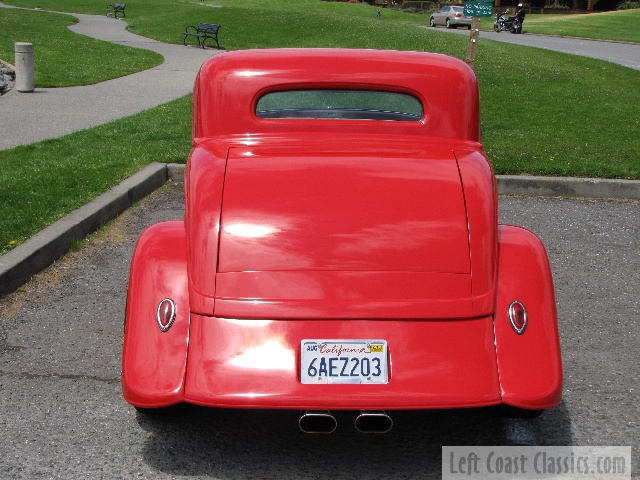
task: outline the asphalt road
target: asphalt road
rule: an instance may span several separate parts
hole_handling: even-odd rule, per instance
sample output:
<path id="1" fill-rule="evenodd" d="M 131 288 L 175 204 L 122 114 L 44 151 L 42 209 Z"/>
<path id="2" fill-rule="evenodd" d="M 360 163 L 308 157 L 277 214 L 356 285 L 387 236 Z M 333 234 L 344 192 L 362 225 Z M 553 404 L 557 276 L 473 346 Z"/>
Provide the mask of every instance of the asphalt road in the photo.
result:
<path id="1" fill-rule="evenodd" d="M 640 271 L 640 203 L 508 197 L 500 200 L 501 221 L 527 226 L 539 234 L 547 246 L 554 272 L 565 373 L 564 403 L 533 420 L 504 420 L 485 410 L 394 413 L 394 429 L 387 435 L 364 435 L 354 432 L 351 413 L 338 413 L 338 430 L 330 436 L 305 435 L 298 431 L 296 412 L 224 410 L 185 406 L 159 418 L 141 415 L 123 401 L 120 392 L 120 358 L 128 267 L 135 239 L 146 225 L 165 219 L 177 219 L 183 216 L 181 184 L 170 184 L 126 212 L 103 231 L 87 240 L 82 248 L 53 265 L 20 290 L 0 301 L 0 479 L 172 478 L 255 479 L 370 479 L 441 478 L 441 445 L 633 445 L 634 478 L 639 478 L 640 400 L 640 335 L 638 330 Z"/>
<path id="2" fill-rule="evenodd" d="M 480 31 L 480 42 L 486 39 L 540 48 L 599 59 L 622 65 L 633 69 L 640 70 L 640 45 L 636 44 L 593 40 L 544 35 L 526 34 L 526 18 L 523 25 L 525 34 L 520 35 L 507 32 Z M 446 32 L 469 36 L 469 31 L 465 29 L 451 29 L 436 27 L 436 31 Z"/>

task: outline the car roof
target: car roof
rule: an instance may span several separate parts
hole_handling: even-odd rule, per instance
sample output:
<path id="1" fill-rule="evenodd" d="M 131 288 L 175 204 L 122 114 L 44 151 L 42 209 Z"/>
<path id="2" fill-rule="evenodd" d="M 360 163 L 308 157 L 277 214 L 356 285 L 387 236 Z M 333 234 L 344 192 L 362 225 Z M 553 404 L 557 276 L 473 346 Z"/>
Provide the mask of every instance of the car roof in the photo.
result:
<path id="1" fill-rule="evenodd" d="M 199 72 L 194 91 L 194 143 L 214 136 L 279 135 L 286 133 L 323 132 L 328 135 L 356 133 L 382 127 L 380 123 L 358 120 L 342 120 L 338 123 L 327 119 L 261 119 L 255 114 L 258 100 L 270 92 L 312 89 L 351 89 L 384 91 L 410 95 L 420 100 L 424 108 L 424 118 L 417 122 L 384 122 L 384 131 L 390 134 L 446 137 L 479 142 L 479 98 L 476 78 L 470 67 L 458 59 L 440 54 L 421 52 L 344 49 L 257 49 L 222 53 L 207 60 Z"/>

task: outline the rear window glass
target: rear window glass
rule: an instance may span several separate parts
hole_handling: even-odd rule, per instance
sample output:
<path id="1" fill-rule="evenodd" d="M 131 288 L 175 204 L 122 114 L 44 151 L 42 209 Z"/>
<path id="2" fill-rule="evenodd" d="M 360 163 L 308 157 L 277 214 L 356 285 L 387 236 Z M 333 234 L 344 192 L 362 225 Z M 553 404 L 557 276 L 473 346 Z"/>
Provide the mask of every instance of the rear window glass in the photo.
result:
<path id="1" fill-rule="evenodd" d="M 279 91 L 268 93 L 259 99 L 256 108 L 256 114 L 259 118 L 268 119 L 332 119 L 367 120 L 420 121 L 424 115 L 423 106 L 419 99 L 409 94 L 393 92 L 366 90 L 343 90 L 320 89 L 312 90 Z"/>

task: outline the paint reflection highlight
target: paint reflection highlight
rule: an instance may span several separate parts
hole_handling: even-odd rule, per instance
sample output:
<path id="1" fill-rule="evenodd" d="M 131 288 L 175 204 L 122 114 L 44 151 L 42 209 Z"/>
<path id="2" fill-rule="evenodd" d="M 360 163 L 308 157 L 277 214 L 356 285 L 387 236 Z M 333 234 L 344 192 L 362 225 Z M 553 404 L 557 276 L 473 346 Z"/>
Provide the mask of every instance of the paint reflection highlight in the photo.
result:
<path id="1" fill-rule="evenodd" d="M 269 236 L 279 232 L 279 229 L 269 226 L 246 223 L 240 223 L 236 224 L 232 224 L 224 227 L 224 232 L 230 235 L 243 238 L 261 238 Z"/>
<path id="2" fill-rule="evenodd" d="M 276 340 L 273 340 L 247 350 L 231 359 L 230 364 L 241 368 L 265 370 L 274 370 L 295 371 L 295 362 L 294 355 L 291 349 Z"/>

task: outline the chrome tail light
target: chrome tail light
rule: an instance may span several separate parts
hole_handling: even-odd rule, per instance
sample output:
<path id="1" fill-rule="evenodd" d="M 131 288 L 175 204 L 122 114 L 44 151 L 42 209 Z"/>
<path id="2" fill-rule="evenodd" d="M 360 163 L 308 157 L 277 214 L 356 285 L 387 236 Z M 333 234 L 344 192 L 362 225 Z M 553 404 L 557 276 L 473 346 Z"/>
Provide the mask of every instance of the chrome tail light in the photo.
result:
<path id="1" fill-rule="evenodd" d="M 175 302 L 171 299 L 165 297 L 159 304 L 157 309 L 156 320 L 159 327 L 162 332 L 167 332 L 170 328 L 175 320 L 176 314 L 176 306 Z"/>
<path id="2" fill-rule="evenodd" d="M 511 325 L 514 330 L 518 335 L 522 335 L 526 329 L 528 321 L 526 309 L 522 303 L 518 301 L 515 301 L 510 304 L 508 311 L 508 314 Z"/>

